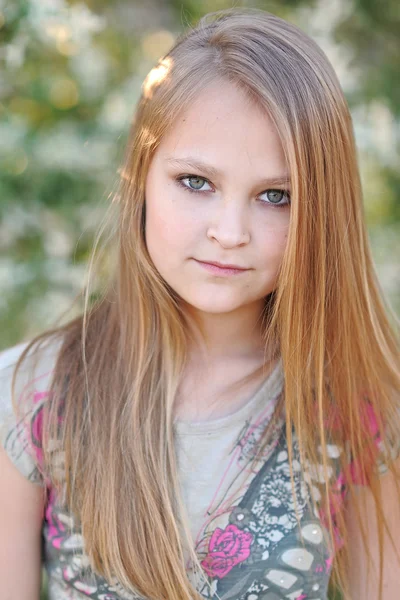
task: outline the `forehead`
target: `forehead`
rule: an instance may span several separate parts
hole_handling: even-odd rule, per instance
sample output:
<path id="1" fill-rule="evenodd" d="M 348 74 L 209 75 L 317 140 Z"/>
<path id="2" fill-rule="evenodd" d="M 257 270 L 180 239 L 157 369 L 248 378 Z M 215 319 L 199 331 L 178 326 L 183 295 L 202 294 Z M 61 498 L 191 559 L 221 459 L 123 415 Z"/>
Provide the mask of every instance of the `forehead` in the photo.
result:
<path id="1" fill-rule="evenodd" d="M 244 168 L 254 168 L 257 172 L 262 170 L 265 176 L 268 172 L 276 174 L 285 169 L 286 163 L 282 146 L 276 127 L 266 111 L 257 104 L 241 89 L 229 82 L 215 82 L 204 89 L 190 106 L 179 114 L 169 130 L 162 139 L 157 152 L 161 157 L 172 156 L 180 157 L 190 155 L 214 164 L 220 169 L 237 169 L 239 164 Z"/>

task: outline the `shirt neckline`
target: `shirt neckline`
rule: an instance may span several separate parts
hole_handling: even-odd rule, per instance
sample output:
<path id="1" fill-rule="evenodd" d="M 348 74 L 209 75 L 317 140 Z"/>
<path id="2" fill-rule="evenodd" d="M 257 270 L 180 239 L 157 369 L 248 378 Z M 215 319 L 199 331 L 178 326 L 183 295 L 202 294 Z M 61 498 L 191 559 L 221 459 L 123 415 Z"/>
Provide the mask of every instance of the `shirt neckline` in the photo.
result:
<path id="1" fill-rule="evenodd" d="M 237 423 L 242 423 L 252 416 L 257 413 L 261 405 L 265 403 L 267 398 L 275 405 L 278 399 L 283 386 L 283 371 L 281 358 L 279 358 L 275 366 L 271 372 L 247 402 L 234 412 L 219 418 L 202 421 L 195 421 L 176 419 L 174 423 L 175 433 L 179 435 L 198 435 L 212 432 L 235 426 Z"/>

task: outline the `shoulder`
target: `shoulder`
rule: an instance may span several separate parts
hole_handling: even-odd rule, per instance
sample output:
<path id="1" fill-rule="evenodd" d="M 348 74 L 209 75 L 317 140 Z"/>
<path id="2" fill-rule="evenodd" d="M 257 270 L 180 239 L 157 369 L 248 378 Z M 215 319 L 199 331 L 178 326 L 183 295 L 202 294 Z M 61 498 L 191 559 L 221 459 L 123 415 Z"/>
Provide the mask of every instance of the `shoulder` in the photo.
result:
<path id="1" fill-rule="evenodd" d="M 25 342 L 0 352 L 0 443 L 19 471 L 27 478 L 36 483 L 40 483 L 38 464 L 38 456 L 35 452 L 35 433 L 39 424 L 39 411 L 46 399 L 50 394 L 51 383 L 61 342 L 50 338 L 38 347 L 35 343 L 28 351 L 17 370 L 17 364 L 23 353 L 29 347 L 29 342 Z M 15 380 L 13 389 L 13 381 L 15 372 Z"/>
<path id="2" fill-rule="evenodd" d="M 35 344 L 28 350 L 16 372 L 17 363 L 31 342 L 25 342 L 12 347 L 0 352 L 0 413 L 9 410 L 12 405 L 12 386 L 14 374 L 16 371 L 14 394 L 15 407 L 22 407 L 25 399 L 29 398 L 29 394 L 35 394 L 35 392 L 49 388 L 54 370 L 61 342 L 53 340 L 47 340 L 39 346 Z"/>
<path id="3" fill-rule="evenodd" d="M 52 339 L 50 339 L 40 345 L 34 344 L 28 352 L 26 358 L 23 362 L 23 369 L 26 373 L 28 367 L 32 369 L 33 365 L 46 368 L 46 364 L 49 364 L 56 359 L 60 343 Z M 0 352 L 0 380 L 2 381 L 10 375 L 12 376 L 13 371 L 24 350 L 27 349 L 31 342 L 27 341 L 1 351 Z"/>

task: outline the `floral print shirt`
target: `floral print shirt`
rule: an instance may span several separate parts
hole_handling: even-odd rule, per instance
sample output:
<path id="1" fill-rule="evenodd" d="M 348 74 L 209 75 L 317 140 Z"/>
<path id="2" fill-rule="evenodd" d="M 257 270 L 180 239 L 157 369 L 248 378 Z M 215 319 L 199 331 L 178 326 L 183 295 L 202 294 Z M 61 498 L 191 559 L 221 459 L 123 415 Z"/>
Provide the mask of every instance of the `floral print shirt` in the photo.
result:
<path id="1" fill-rule="evenodd" d="M 301 470 L 297 440 L 293 439 L 293 468 L 295 496 L 293 496 L 288 457 L 288 448 L 283 418 L 276 423 L 261 455 L 256 457 L 257 443 L 270 419 L 283 387 L 282 367 L 279 362 L 263 385 L 248 402 L 232 415 L 212 421 L 197 423 L 177 421 L 175 425 L 176 445 L 182 492 L 190 519 L 193 542 L 204 572 L 202 579 L 197 577 L 187 561 L 187 575 L 203 597 L 215 600 L 325 600 L 333 559 L 333 553 L 322 515 L 312 508 L 310 493 L 318 500 L 319 486 L 324 480 L 321 466 Z M 54 489 L 47 483 L 47 499 L 43 524 L 43 562 L 48 574 L 50 600 L 145 600 L 139 595 L 126 590 L 116 581 L 109 582 L 91 571 L 82 534 L 68 510 L 56 496 Z M 23 347 L 19 346 L 0 354 L 0 441 L 13 462 L 26 478 L 38 485 L 46 485 L 39 475 L 41 415 L 41 408 L 49 393 L 50 380 L 57 352 L 52 346 L 44 349 L 34 371 L 24 367 L 16 392 L 16 398 L 31 398 L 32 409 L 28 420 L 16 421 L 11 403 L 10 386 L 13 367 Z M 336 500 L 334 510 L 338 510 L 344 497 L 345 487 L 339 473 L 332 470 L 328 473 Z M 341 449 L 331 444 L 328 451 L 333 460 L 340 457 Z M 62 449 L 54 448 L 54 455 L 61 470 L 63 466 Z"/>

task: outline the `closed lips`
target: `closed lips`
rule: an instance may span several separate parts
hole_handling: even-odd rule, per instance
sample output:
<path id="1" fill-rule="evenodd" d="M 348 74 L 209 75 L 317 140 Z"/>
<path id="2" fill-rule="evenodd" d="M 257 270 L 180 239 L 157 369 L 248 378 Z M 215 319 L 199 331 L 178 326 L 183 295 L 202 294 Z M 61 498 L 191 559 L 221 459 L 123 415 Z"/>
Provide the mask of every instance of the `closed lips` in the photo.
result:
<path id="1" fill-rule="evenodd" d="M 236 265 L 230 264 L 224 264 L 216 262 L 208 261 L 197 261 L 199 262 L 216 266 L 222 268 L 234 269 L 241 270 L 248 270 L 247 268 Z"/>

